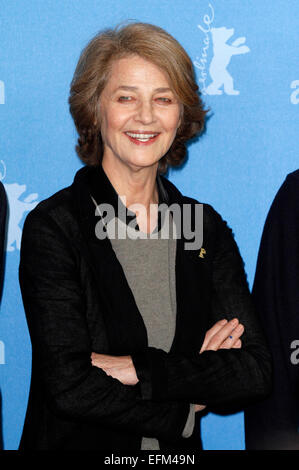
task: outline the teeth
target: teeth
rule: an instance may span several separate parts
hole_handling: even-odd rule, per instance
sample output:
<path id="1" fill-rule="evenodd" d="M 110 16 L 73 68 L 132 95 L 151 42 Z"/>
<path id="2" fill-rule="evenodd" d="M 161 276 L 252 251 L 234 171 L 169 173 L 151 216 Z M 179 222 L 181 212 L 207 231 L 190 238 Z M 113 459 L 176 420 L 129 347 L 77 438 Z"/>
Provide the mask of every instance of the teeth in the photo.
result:
<path id="1" fill-rule="evenodd" d="M 150 139 L 151 138 L 155 137 L 158 134 L 138 134 L 126 132 L 127 135 L 131 137 L 142 141 L 146 141 Z"/>

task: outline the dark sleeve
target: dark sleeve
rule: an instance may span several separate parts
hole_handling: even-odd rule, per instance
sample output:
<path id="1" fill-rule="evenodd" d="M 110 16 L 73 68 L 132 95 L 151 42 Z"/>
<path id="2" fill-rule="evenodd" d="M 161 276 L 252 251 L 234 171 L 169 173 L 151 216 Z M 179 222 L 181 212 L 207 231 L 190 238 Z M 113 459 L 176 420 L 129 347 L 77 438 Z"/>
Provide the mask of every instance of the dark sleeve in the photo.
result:
<path id="1" fill-rule="evenodd" d="M 168 441 L 175 440 L 181 436 L 189 413 L 189 404 L 173 403 L 155 403 L 138 400 L 140 396 L 139 386 L 126 386 L 91 364 L 91 342 L 86 319 L 85 296 L 79 277 L 79 261 L 70 248 L 70 243 L 53 219 L 43 214 L 36 208 L 27 216 L 23 229 L 19 272 L 20 286 L 32 343 L 33 359 L 48 396 L 48 402 L 55 413 L 73 419 L 96 422 L 130 432 L 138 433 L 146 437 L 155 437 Z"/>
<path id="2" fill-rule="evenodd" d="M 1 301 L 4 270 L 4 250 L 5 232 L 6 224 L 7 204 L 7 200 L 5 191 L 2 183 L 0 181 L 0 301 Z"/>
<path id="3" fill-rule="evenodd" d="M 252 303 L 244 269 L 243 262 L 231 231 L 218 214 L 209 206 L 205 208 L 207 216 L 214 219 L 215 245 L 215 252 L 213 260 L 213 290 L 212 294 L 213 304 L 211 311 L 211 327 L 217 320 L 225 318 L 230 319 L 237 317 L 245 327 L 245 332 L 242 338 L 243 344 L 241 349 L 206 351 L 200 354 L 196 351 L 187 354 L 167 353 L 159 349 L 149 348 L 144 352 L 133 355 L 133 361 L 135 365 L 137 374 L 140 380 L 143 399 L 168 400 L 178 400 L 213 406 L 224 405 L 243 406 L 252 400 L 258 399 L 268 393 L 271 385 L 271 366 L 269 353 Z"/>
<path id="4" fill-rule="evenodd" d="M 245 426 L 246 448 L 251 449 L 299 449 L 299 436 L 298 432 L 299 420 L 299 208 L 299 171 L 296 176 L 290 175 L 282 185 L 273 202 L 266 220 L 260 246 L 255 278 L 253 288 L 253 295 L 271 352 L 273 360 L 273 391 L 270 397 L 258 404 L 250 407 L 245 411 Z"/>

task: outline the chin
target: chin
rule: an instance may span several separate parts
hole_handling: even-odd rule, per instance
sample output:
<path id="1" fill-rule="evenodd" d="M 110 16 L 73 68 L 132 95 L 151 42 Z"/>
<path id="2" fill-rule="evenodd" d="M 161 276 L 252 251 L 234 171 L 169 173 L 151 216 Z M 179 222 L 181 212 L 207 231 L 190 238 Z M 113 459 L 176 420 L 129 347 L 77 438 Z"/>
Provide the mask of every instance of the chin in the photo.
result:
<path id="1" fill-rule="evenodd" d="M 151 158 L 145 157 L 143 158 L 139 156 L 138 158 L 130 159 L 128 162 L 129 165 L 134 167 L 145 168 L 150 167 L 157 166 L 159 161 L 161 157 Z"/>

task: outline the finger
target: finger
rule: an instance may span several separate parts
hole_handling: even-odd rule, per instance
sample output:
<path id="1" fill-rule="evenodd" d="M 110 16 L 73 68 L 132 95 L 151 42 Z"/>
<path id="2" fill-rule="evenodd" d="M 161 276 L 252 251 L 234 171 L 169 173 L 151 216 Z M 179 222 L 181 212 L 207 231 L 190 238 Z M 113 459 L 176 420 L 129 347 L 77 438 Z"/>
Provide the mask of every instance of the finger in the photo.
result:
<path id="1" fill-rule="evenodd" d="M 238 341 L 237 339 L 237 341 L 233 347 L 233 348 L 240 349 L 242 346 L 242 342 L 240 338 Z"/>
<path id="2" fill-rule="evenodd" d="M 206 349 L 213 350 L 218 350 L 219 348 L 224 342 L 232 333 L 237 326 L 238 326 L 239 322 L 237 318 L 235 318 L 227 323 L 227 324 L 220 329 L 217 333 L 212 336 L 208 344 L 207 345 Z"/>
<path id="3" fill-rule="evenodd" d="M 211 328 L 207 331 L 200 351 L 201 352 L 206 349 L 206 347 L 210 340 L 212 336 L 214 336 L 222 327 L 228 323 L 228 320 L 224 319 L 222 319 L 214 324 L 212 328 Z"/>
<path id="4" fill-rule="evenodd" d="M 244 326 L 241 324 L 239 324 L 224 341 L 219 347 L 219 349 L 229 349 L 233 348 L 238 341 L 239 341 L 240 337 L 244 332 Z"/>

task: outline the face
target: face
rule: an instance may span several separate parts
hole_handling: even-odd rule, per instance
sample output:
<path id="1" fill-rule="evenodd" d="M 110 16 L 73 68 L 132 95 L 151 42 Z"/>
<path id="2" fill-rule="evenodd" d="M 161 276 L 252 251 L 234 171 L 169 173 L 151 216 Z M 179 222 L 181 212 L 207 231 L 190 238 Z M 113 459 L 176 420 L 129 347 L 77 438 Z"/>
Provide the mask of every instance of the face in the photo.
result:
<path id="1" fill-rule="evenodd" d="M 159 159 L 167 153 L 174 139 L 179 126 L 182 107 L 176 97 L 164 72 L 155 65 L 138 56 L 131 56 L 114 61 L 109 79 L 100 97 L 101 133 L 104 145 L 103 164 L 113 164 L 113 162 L 123 163 L 134 169 L 153 166 L 157 167 Z"/>

